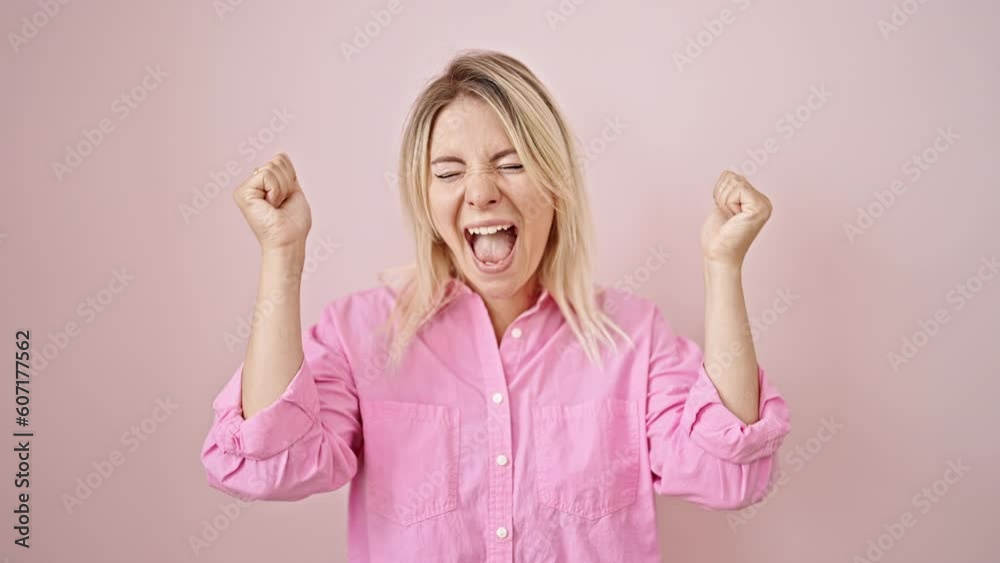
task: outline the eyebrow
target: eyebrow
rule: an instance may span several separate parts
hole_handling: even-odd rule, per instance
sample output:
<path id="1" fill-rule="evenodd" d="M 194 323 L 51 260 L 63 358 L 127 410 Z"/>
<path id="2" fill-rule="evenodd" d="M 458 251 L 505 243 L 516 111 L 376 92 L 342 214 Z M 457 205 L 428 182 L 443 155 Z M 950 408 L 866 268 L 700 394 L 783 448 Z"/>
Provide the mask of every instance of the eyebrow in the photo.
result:
<path id="1" fill-rule="evenodd" d="M 453 162 L 465 164 L 464 160 L 458 157 L 449 155 L 436 158 L 430 162 L 431 165 L 447 162 Z M 498 152 L 491 157 L 490 161 L 493 162 L 511 154 L 516 154 L 516 150 L 512 148 L 508 148 Z"/>

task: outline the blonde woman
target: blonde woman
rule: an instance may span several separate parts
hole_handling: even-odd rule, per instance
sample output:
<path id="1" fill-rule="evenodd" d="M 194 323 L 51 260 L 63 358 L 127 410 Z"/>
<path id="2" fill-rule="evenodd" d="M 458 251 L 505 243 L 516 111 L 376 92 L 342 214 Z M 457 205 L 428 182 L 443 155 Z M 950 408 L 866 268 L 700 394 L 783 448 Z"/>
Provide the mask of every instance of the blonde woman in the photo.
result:
<path id="1" fill-rule="evenodd" d="M 311 215 L 290 159 L 282 154 L 261 167 L 235 192 L 235 199 L 261 246 L 262 263 L 257 304 L 267 313 L 253 329 L 245 360 L 214 401 L 215 418 L 201 455 L 210 486 L 245 499 L 292 500 L 350 485 L 348 560 L 353 563 L 659 562 L 654 494 L 677 496 L 711 509 L 738 509 L 763 499 L 777 466 L 775 453 L 790 428 L 787 406 L 756 361 L 741 284 L 741 266 L 749 246 L 770 215 L 770 201 L 739 176 L 724 172 L 713 192 L 715 207 L 702 232 L 706 294 L 705 355 L 693 341 L 675 334 L 654 303 L 621 290 L 597 287 L 592 281 L 589 209 L 570 130 L 548 91 L 522 62 L 498 52 L 476 51 L 459 54 L 418 96 L 406 124 L 399 165 L 401 199 L 414 233 L 416 266 L 381 285 L 334 299 L 304 334 L 300 322 L 300 282 Z"/>

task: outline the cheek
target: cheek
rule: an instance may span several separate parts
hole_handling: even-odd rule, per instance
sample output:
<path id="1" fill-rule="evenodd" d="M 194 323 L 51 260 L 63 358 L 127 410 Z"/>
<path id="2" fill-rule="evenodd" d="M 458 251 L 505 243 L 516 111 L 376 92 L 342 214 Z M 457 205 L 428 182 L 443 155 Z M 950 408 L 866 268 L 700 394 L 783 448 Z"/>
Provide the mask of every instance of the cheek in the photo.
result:
<path id="1" fill-rule="evenodd" d="M 549 233 L 554 219 L 554 208 L 537 192 L 535 186 L 526 186 L 516 204 L 526 226 L 531 246 L 543 249 L 547 242 Z"/>
<path id="2" fill-rule="evenodd" d="M 534 182 L 525 173 L 520 175 L 510 184 L 508 194 L 526 224 L 545 223 L 549 221 L 548 217 L 553 213 L 552 205 L 548 202 Z"/>
<path id="3" fill-rule="evenodd" d="M 551 218 L 537 217 L 530 224 L 530 245 L 532 249 L 532 254 L 539 256 L 543 254 L 548 243 L 549 235 L 551 228 Z"/>

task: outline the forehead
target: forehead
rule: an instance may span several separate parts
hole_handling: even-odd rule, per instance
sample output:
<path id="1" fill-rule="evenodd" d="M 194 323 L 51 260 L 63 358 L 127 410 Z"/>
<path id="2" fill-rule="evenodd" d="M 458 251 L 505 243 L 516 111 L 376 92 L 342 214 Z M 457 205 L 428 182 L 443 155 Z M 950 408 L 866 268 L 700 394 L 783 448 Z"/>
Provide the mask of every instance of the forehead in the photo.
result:
<path id="1" fill-rule="evenodd" d="M 432 128 L 429 151 L 432 159 L 442 156 L 453 155 L 485 156 L 510 147 L 511 143 L 501 121 L 492 108 L 483 100 L 469 96 L 462 96 L 442 108 L 435 117 Z"/>

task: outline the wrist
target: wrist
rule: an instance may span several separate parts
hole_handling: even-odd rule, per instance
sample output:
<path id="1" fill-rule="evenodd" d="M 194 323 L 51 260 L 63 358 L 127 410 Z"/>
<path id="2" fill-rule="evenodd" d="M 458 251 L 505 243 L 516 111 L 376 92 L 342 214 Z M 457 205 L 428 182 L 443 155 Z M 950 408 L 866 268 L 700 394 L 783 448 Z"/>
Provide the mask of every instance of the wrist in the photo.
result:
<path id="1" fill-rule="evenodd" d="M 301 244 L 296 244 L 261 248 L 261 254 L 262 260 L 275 263 L 283 263 L 294 264 L 300 262 L 304 263 L 306 251 L 304 242 Z"/>
<path id="2" fill-rule="evenodd" d="M 705 259 L 703 261 L 703 270 L 706 277 L 723 280 L 728 279 L 741 279 L 742 275 L 742 263 L 727 261 L 720 261 Z"/>
<path id="3" fill-rule="evenodd" d="M 262 273 L 268 277 L 277 276 L 286 281 L 300 282 L 302 276 L 306 252 L 304 245 L 296 245 L 262 249 L 261 256 L 261 263 Z"/>

